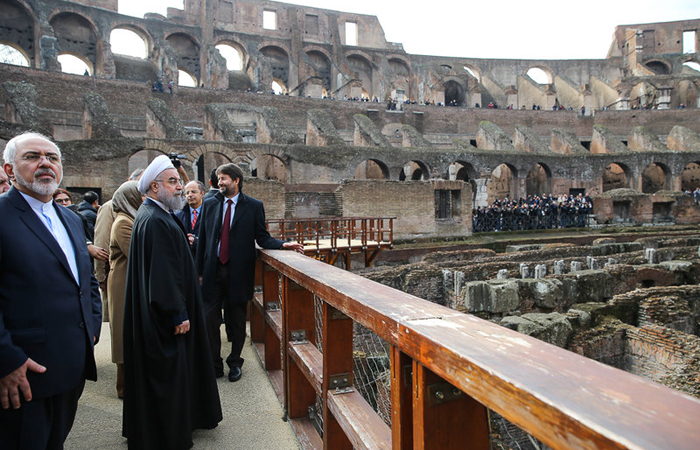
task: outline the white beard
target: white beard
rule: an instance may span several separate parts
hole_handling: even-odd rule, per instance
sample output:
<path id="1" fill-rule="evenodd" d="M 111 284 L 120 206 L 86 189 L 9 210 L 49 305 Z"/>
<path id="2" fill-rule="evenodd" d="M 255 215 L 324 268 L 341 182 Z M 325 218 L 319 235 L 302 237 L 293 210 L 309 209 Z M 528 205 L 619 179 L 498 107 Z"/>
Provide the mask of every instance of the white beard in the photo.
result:
<path id="1" fill-rule="evenodd" d="M 60 181 L 56 179 L 56 173 L 51 169 L 38 169 L 34 174 L 34 180 L 30 182 L 23 178 L 17 170 L 15 173 L 16 182 L 29 190 L 39 195 L 48 196 L 52 195 L 58 188 Z M 49 181 L 41 180 L 37 180 L 38 176 L 45 173 L 49 173 L 53 175 L 54 179 Z"/>
<path id="2" fill-rule="evenodd" d="M 161 202 L 168 208 L 174 212 L 182 210 L 186 202 L 185 197 L 180 194 L 169 195 L 165 190 L 159 190 L 156 194 L 157 199 Z"/>

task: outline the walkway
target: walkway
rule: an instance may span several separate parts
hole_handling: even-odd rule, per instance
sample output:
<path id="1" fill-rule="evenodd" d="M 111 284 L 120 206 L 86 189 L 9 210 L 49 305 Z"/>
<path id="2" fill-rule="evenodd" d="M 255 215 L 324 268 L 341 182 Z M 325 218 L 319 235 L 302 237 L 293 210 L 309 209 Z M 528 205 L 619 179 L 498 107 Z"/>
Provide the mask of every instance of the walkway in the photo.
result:
<path id="1" fill-rule="evenodd" d="M 246 363 L 243 368 L 243 378 L 235 383 L 229 383 L 225 377 L 218 380 L 224 419 L 215 430 L 198 430 L 193 434 L 194 450 L 255 450 L 259 449 L 296 450 L 301 449 L 291 426 L 282 420 L 283 409 L 252 346 L 245 344 L 243 352 Z M 122 401 L 117 399 L 115 390 L 116 366 L 111 362 L 109 326 L 104 322 L 100 342 L 95 349 L 98 369 L 98 383 L 88 382 L 81 400 L 75 424 L 65 444 L 65 450 L 123 450 L 127 448 L 126 441 L 121 435 Z"/>

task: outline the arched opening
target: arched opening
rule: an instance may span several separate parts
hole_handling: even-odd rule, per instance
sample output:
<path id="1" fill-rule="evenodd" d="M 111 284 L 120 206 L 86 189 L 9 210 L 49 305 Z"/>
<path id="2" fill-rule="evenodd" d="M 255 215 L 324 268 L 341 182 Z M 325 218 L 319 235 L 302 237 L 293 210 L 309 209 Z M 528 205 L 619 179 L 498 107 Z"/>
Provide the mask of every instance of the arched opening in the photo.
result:
<path id="1" fill-rule="evenodd" d="M 693 61 L 690 61 L 683 63 L 683 67 L 691 70 L 695 72 L 700 72 L 700 63 Z M 698 75 L 697 73 L 693 73 L 693 75 Z"/>
<path id="2" fill-rule="evenodd" d="M 178 71 L 185 71 L 190 77 L 194 79 L 194 86 L 198 86 L 198 81 L 201 77 L 200 66 L 200 53 L 199 46 L 192 37 L 183 33 L 174 33 L 166 38 L 167 42 L 176 52 L 178 56 Z M 184 86 L 190 86 L 182 83 L 190 83 L 186 77 L 183 81 L 181 73 L 178 77 L 178 84 Z M 164 80 L 166 83 L 171 80 Z"/>
<path id="3" fill-rule="evenodd" d="M 487 196 L 489 204 L 498 199 L 511 198 L 509 199 L 517 198 L 517 187 L 515 182 L 517 179 L 517 172 L 515 168 L 504 163 L 502 163 L 493 170 L 487 186 Z"/>
<path id="4" fill-rule="evenodd" d="M 110 34 L 110 40 L 111 50 L 113 54 L 123 55 L 143 59 L 148 58 L 148 45 L 146 40 L 139 34 L 130 29 L 124 28 L 114 28 Z"/>
<path id="5" fill-rule="evenodd" d="M 35 21 L 30 13 L 24 6 L 13 0 L 0 0 L 0 33 L 0 62 L 8 64 L 23 66 L 31 66 L 34 58 L 35 47 L 34 26 Z"/>
<path id="6" fill-rule="evenodd" d="M 461 161 L 457 161 L 448 166 L 448 180 L 458 180 L 468 182 L 476 178 L 476 172 L 473 166 L 467 162 Z"/>
<path id="7" fill-rule="evenodd" d="M 629 184 L 626 167 L 617 163 L 612 163 L 605 168 L 602 176 L 603 182 L 603 193 L 614 189 L 629 188 Z"/>
<path id="8" fill-rule="evenodd" d="M 75 55 L 66 53 L 63 53 L 58 55 L 57 59 L 61 65 L 61 72 L 80 75 L 93 75 L 93 69 L 90 61 Z"/>
<path id="9" fill-rule="evenodd" d="M 659 163 L 652 163 L 643 170 L 642 175 L 642 192 L 645 193 L 651 194 L 661 190 L 665 190 L 668 185 L 668 172 L 665 166 Z"/>
<path id="10" fill-rule="evenodd" d="M 98 40 L 92 25 L 86 18 L 74 13 L 59 13 L 51 19 L 50 24 L 58 41 L 57 48 L 60 49 L 59 62 L 62 55 L 72 55 L 81 60 L 89 67 L 89 73 L 93 74 L 93 69 L 97 66 Z M 76 73 L 72 67 L 64 68 L 62 63 L 62 71 L 70 73 Z"/>
<path id="11" fill-rule="evenodd" d="M 8 64 L 26 67 L 30 67 L 30 61 L 27 55 L 22 52 L 22 50 L 11 44 L 0 43 L 0 63 Z"/>
<path id="12" fill-rule="evenodd" d="M 267 180 L 274 180 L 283 183 L 287 183 L 287 171 L 284 162 L 279 158 L 273 155 L 266 154 L 258 157 L 251 162 L 251 175 L 260 179 Z"/>
<path id="13" fill-rule="evenodd" d="M 234 46 L 227 43 L 223 43 L 215 46 L 215 47 L 226 61 L 226 66 L 228 71 L 239 71 L 243 70 L 243 58 L 242 53 L 240 49 Z"/>
<path id="14" fill-rule="evenodd" d="M 354 179 L 358 180 L 385 179 L 389 180 L 389 171 L 385 163 L 375 159 L 371 159 L 363 162 L 357 166 L 354 175 Z"/>
<path id="15" fill-rule="evenodd" d="M 544 70 L 538 67 L 533 67 L 528 70 L 526 74 L 531 80 L 537 84 L 543 85 L 547 84 L 551 84 L 552 82 L 551 76 Z"/>
<path id="16" fill-rule="evenodd" d="M 478 82 L 480 82 L 480 74 L 478 70 L 469 66 L 465 65 L 463 67 L 466 72 Z"/>
<path id="17" fill-rule="evenodd" d="M 195 77 L 191 74 L 184 70 L 178 70 L 178 85 L 186 87 L 197 87 L 197 81 Z"/>
<path id="18" fill-rule="evenodd" d="M 406 180 L 415 181 L 426 180 L 430 178 L 430 174 L 429 169 L 423 162 L 419 161 L 410 161 L 404 165 L 400 174 L 399 175 L 399 180 L 402 181 L 408 181 Z"/>
<path id="19" fill-rule="evenodd" d="M 331 85 L 331 64 L 328 58 L 324 53 L 317 51 L 307 51 L 308 63 L 310 70 L 309 76 L 314 76 L 320 78 L 322 81 L 323 88 L 326 92 L 330 91 Z"/>
<path id="20" fill-rule="evenodd" d="M 526 195 L 534 195 L 551 194 L 551 171 L 547 165 L 540 163 L 538 163 L 528 172 L 526 180 Z"/>
<path id="21" fill-rule="evenodd" d="M 223 164 L 226 164 L 232 162 L 225 154 L 214 152 L 205 152 L 197 158 L 193 165 L 193 169 L 195 174 L 195 179 L 203 182 L 207 189 L 210 185 L 211 171 Z M 215 189 L 218 186 L 214 185 Z"/>
<path id="22" fill-rule="evenodd" d="M 274 78 L 272 84 L 272 93 L 273 91 L 275 95 L 283 95 L 288 92 L 287 91 L 286 87 L 281 80 Z"/>
<path id="23" fill-rule="evenodd" d="M 646 62 L 645 66 L 653 72 L 658 75 L 663 75 L 672 73 L 669 67 L 666 63 L 659 61 Z"/>
<path id="24" fill-rule="evenodd" d="M 352 55 L 347 58 L 350 67 L 353 72 L 352 77 L 360 80 L 362 84 L 363 94 L 372 99 L 370 90 L 372 89 L 372 68 L 370 64 L 363 56 L 357 55 Z"/>
<path id="25" fill-rule="evenodd" d="M 282 87 L 287 87 L 289 80 L 289 58 L 287 54 L 283 49 L 278 47 L 269 46 L 261 49 L 260 51 L 263 56 L 262 62 L 269 66 L 271 72 L 272 80 L 269 80 L 272 85 L 275 81 Z"/>
<path id="26" fill-rule="evenodd" d="M 691 192 L 700 187 L 700 162 L 691 162 L 685 166 L 681 174 L 681 190 L 684 192 L 689 191 Z"/>
<path id="27" fill-rule="evenodd" d="M 445 95 L 445 104 L 451 106 L 461 106 L 464 104 L 465 96 L 465 88 L 460 83 L 450 80 L 444 83 Z"/>

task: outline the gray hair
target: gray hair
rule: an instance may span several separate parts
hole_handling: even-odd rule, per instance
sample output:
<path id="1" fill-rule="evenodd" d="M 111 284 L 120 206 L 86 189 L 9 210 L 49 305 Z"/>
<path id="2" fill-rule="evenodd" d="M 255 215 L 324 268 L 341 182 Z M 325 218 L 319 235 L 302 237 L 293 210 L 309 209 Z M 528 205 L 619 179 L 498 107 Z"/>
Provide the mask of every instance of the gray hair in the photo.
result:
<path id="1" fill-rule="evenodd" d="M 56 143 L 46 136 L 40 133 L 29 131 L 31 132 L 26 132 L 14 137 L 8 141 L 5 147 L 3 155 L 3 159 L 5 163 L 14 166 L 19 142 L 28 139 L 36 138 L 46 140 L 55 146 L 60 159 L 62 157 L 60 149 Z"/>

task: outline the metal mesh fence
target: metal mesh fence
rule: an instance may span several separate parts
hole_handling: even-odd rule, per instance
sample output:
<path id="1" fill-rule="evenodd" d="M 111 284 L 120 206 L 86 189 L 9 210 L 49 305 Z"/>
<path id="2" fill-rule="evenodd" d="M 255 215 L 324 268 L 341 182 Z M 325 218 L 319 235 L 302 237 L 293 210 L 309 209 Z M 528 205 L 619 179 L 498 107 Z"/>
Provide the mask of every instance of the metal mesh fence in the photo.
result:
<path id="1" fill-rule="evenodd" d="M 353 353 L 354 367 L 353 371 L 354 385 L 358 391 L 389 426 L 391 422 L 391 387 L 389 344 L 367 328 L 354 322 Z"/>

